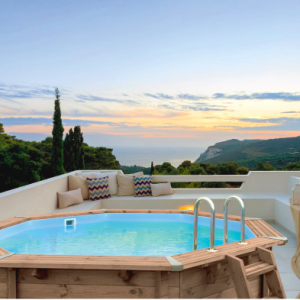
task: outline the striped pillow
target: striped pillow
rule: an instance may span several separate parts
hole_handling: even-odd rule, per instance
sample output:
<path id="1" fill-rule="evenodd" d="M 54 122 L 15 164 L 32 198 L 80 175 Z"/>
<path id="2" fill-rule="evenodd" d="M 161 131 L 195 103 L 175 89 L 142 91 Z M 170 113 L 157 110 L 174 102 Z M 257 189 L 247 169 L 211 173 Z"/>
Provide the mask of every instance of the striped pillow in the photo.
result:
<path id="1" fill-rule="evenodd" d="M 150 196 L 152 195 L 151 191 L 151 187 L 150 184 L 152 184 L 152 176 L 150 175 L 145 175 L 136 177 L 133 178 L 135 190 L 135 196 L 137 197 Z"/>
<path id="2" fill-rule="evenodd" d="M 89 191 L 89 199 L 93 201 L 95 200 L 106 199 L 111 197 L 109 190 L 109 177 L 107 176 L 100 178 L 87 178 L 87 182 Z"/>

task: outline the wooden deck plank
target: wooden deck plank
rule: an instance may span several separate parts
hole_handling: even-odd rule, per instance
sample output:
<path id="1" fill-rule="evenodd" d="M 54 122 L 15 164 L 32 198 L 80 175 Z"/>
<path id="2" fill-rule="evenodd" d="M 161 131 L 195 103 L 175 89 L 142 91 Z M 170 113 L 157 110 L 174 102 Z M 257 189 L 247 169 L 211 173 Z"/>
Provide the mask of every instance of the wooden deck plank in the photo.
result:
<path id="1" fill-rule="evenodd" d="M 23 283 L 18 285 L 18 298 L 85 298 L 83 299 L 92 298 L 155 298 L 155 287 L 146 287 L 140 286 L 138 287 L 124 286 L 116 288 L 115 286 L 84 285 L 71 285 L 49 284 L 29 284 Z"/>
<path id="2" fill-rule="evenodd" d="M 47 274 L 46 278 L 40 279 L 32 276 L 33 269 L 19 269 L 18 273 L 17 282 L 20 283 L 43 284 L 67 284 L 88 285 L 111 286 L 144 286 L 155 287 L 155 271 L 143 272 L 137 271 L 133 272 L 132 277 L 128 280 L 124 280 L 121 277 L 120 271 L 116 270 L 115 271 L 105 270 L 61 270 L 51 269 L 47 270 Z"/>

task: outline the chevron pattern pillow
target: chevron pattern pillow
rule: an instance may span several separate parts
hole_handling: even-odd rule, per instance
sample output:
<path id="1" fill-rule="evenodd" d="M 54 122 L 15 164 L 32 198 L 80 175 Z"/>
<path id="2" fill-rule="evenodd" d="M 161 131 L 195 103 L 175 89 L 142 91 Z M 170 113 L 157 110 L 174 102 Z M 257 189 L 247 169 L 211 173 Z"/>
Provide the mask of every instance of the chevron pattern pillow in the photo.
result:
<path id="1" fill-rule="evenodd" d="M 145 175 L 136 177 L 133 178 L 135 190 L 135 196 L 137 197 L 150 196 L 152 195 L 151 191 L 151 187 L 150 184 L 152 184 L 152 176 L 150 175 Z"/>
<path id="2" fill-rule="evenodd" d="M 89 191 L 89 199 L 93 201 L 96 200 L 106 199 L 111 197 L 109 190 L 109 177 L 107 176 L 100 178 L 87 178 L 87 182 Z"/>

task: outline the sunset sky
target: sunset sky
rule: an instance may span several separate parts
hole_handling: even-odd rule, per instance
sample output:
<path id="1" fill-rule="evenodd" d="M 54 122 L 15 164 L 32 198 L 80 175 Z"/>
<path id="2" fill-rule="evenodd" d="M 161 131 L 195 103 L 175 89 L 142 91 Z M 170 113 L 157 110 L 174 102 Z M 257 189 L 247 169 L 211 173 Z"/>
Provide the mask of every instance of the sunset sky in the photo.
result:
<path id="1" fill-rule="evenodd" d="M 60 89 L 63 122 L 66 130 L 75 125 L 82 125 L 85 141 L 94 146 L 151 146 L 160 147 L 173 146 L 204 147 L 226 139 L 274 138 L 300 135 L 300 0 L 255 0 L 171 1 L 61 0 L 26 0 L 0 0 L 0 122 L 4 124 L 5 131 L 27 140 L 40 140 L 51 134 L 55 86 Z"/>

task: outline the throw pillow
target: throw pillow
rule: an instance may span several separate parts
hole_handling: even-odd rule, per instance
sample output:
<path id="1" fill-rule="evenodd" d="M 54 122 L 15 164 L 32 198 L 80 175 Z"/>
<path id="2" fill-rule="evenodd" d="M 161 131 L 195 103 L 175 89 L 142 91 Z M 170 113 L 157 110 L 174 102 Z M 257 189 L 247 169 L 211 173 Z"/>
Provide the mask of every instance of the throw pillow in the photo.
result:
<path id="1" fill-rule="evenodd" d="M 58 206 L 60 209 L 65 208 L 72 205 L 83 203 L 83 200 L 80 187 L 78 189 L 70 191 L 64 192 L 59 192 L 57 193 L 58 197 Z"/>
<path id="2" fill-rule="evenodd" d="M 94 201 L 95 200 L 106 199 L 111 197 L 109 190 L 109 180 L 108 176 L 104 176 L 106 177 L 98 178 L 87 178 L 88 187 L 89 187 L 90 200 Z"/>
<path id="3" fill-rule="evenodd" d="M 135 191 L 133 179 L 134 176 L 142 176 L 143 174 L 143 172 L 136 172 L 138 173 L 130 174 L 117 174 L 117 182 L 118 186 L 117 195 L 121 197 L 122 196 L 133 196 L 135 195 Z"/>
<path id="4" fill-rule="evenodd" d="M 146 175 L 142 176 L 136 177 L 133 178 L 135 189 L 135 195 L 136 197 L 151 196 L 151 188 L 150 184 L 152 184 L 152 176 L 150 175 Z"/>
<path id="5" fill-rule="evenodd" d="M 87 181 L 85 177 L 81 176 L 74 175 L 70 175 L 68 179 L 69 179 L 69 187 L 68 189 L 69 191 L 76 190 L 79 188 L 81 189 L 81 193 L 84 200 L 89 200 L 89 193 Z M 95 175 L 92 175 L 91 173 L 90 178 L 95 178 Z"/>
<path id="6" fill-rule="evenodd" d="M 118 170 L 114 170 L 116 171 L 102 172 L 98 171 L 92 172 L 84 172 L 78 173 L 82 176 L 86 178 L 101 178 L 107 176 L 109 177 L 109 191 L 111 195 L 117 195 L 117 178 Z M 91 177 L 92 174 L 95 177 Z"/>
<path id="7" fill-rule="evenodd" d="M 152 196 L 155 197 L 162 195 L 169 195 L 173 194 L 173 191 L 170 182 L 166 182 L 168 183 L 151 184 L 150 183 L 152 194 Z"/>

